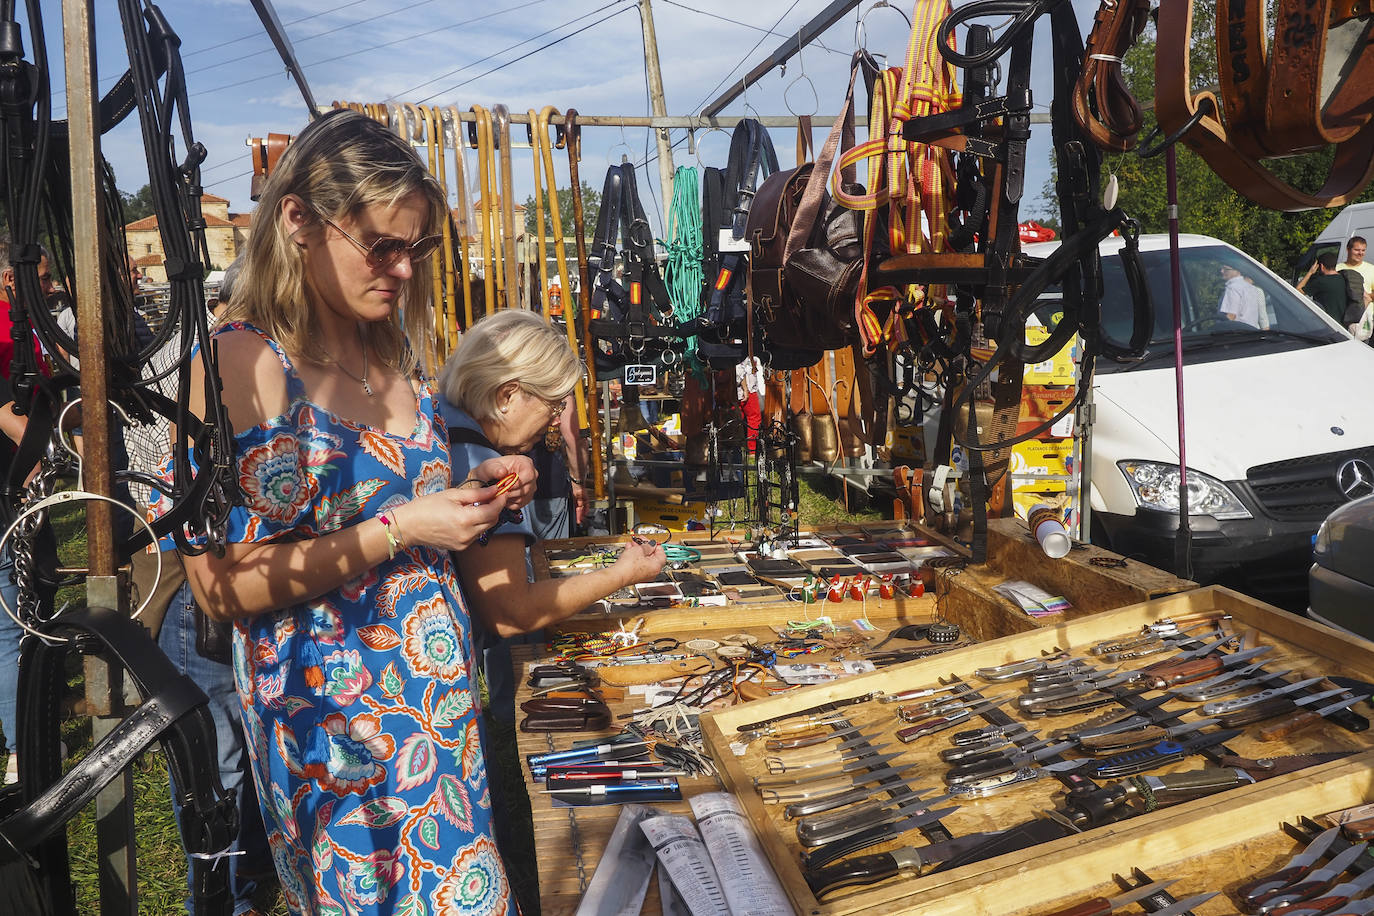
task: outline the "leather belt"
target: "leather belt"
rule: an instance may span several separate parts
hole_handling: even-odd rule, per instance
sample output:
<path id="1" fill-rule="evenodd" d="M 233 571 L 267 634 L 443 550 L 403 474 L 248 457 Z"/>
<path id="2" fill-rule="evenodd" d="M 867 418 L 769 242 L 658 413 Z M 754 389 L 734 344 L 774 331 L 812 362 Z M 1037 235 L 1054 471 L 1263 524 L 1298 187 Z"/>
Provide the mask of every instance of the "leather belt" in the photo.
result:
<path id="1" fill-rule="evenodd" d="M 1134 147 L 1143 121 L 1141 108 L 1124 81 L 1122 73 L 1122 58 L 1144 28 L 1150 9 L 1148 0 L 1115 0 L 1101 4 L 1086 42 L 1081 71 L 1072 95 L 1073 115 L 1079 126 L 1097 146 L 1108 151 L 1123 152 Z"/>
<path id="2" fill-rule="evenodd" d="M 1297 30 L 1276 29 L 1274 52 L 1267 61 L 1263 57 L 1261 20 L 1227 4 L 1226 21 L 1218 26 L 1218 53 L 1223 102 L 1213 92 L 1192 93 L 1188 58 L 1192 21 L 1192 0 L 1160 0 L 1156 49 L 1156 109 L 1160 127 L 1198 153 L 1231 188 L 1263 206 L 1288 211 L 1343 205 L 1356 197 L 1374 174 L 1374 127 L 1370 126 L 1368 93 L 1357 101 L 1360 89 L 1369 85 L 1368 68 L 1374 65 L 1367 50 L 1351 59 L 1350 75 L 1342 82 L 1335 73 L 1329 81 L 1316 78 L 1325 71 L 1326 46 L 1332 37 L 1330 1 L 1316 4 L 1322 18 L 1298 12 Z M 1308 148 L 1313 137 L 1340 137 L 1324 186 L 1314 193 L 1301 192 L 1262 166 L 1260 152 L 1274 157 L 1283 143 L 1253 139 L 1267 132 L 1272 117 L 1284 142 Z M 1349 24 L 1334 29 L 1339 47 L 1347 44 Z M 1317 111 L 1317 101 L 1330 91 L 1325 113 Z M 1325 84 L 1321 89 L 1294 85 L 1294 80 Z M 1295 92 L 1302 103 L 1301 111 L 1289 101 Z M 1238 121 L 1222 123 L 1222 112 Z M 1352 132 L 1351 123 L 1363 119 Z"/>

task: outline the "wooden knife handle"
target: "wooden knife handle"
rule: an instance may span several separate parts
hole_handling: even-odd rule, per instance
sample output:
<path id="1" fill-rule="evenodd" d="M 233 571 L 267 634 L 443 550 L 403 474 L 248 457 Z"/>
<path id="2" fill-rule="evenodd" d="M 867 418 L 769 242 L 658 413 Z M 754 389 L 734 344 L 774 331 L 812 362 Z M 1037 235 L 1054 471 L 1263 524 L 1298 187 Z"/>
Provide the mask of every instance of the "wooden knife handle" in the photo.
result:
<path id="1" fill-rule="evenodd" d="M 1267 874 L 1252 880 L 1238 887 L 1235 892 L 1236 897 L 1248 903 L 1253 903 L 1258 896 L 1257 889 L 1269 885 L 1271 890 L 1277 887 L 1283 887 L 1299 879 L 1311 870 L 1312 866 L 1297 866 L 1283 869 L 1279 871 Z"/>
<path id="2" fill-rule="evenodd" d="M 1202 657 L 1172 664 L 1154 672 L 1151 677 L 1152 686 L 1160 689 L 1208 677 L 1225 669 L 1220 658 L 1212 657 Z"/>
<path id="3" fill-rule="evenodd" d="M 1302 729 L 1322 721 L 1323 717 L 1314 712 L 1304 711 L 1273 724 L 1260 729 L 1258 735 L 1261 740 L 1268 741 L 1280 739 Z"/>
<path id="4" fill-rule="evenodd" d="M 1139 729 L 1106 735 L 1088 737 L 1080 740 L 1080 746 L 1089 751 L 1114 751 L 1120 748 L 1132 747 L 1139 744 L 1152 744 L 1164 739 L 1168 736 L 1167 730 L 1161 727 L 1147 727 Z"/>
<path id="5" fill-rule="evenodd" d="M 1374 836 L 1374 817 L 1346 822 L 1341 825 L 1342 833 L 1353 842 L 1358 842 L 1368 840 Z"/>

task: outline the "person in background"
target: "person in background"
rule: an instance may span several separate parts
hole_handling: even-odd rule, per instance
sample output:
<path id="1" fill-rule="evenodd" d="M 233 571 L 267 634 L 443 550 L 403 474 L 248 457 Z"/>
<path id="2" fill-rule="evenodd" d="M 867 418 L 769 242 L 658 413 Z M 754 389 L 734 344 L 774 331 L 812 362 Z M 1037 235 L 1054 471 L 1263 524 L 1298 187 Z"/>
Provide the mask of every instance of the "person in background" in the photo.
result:
<path id="1" fill-rule="evenodd" d="M 521 509 L 534 493 L 534 467 L 523 457 L 494 457 L 470 470 L 480 481 L 503 480 L 503 486 L 451 487 L 446 431 L 416 354 L 428 353 L 433 340 L 432 288 L 423 261 L 439 247 L 448 213 L 445 193 L 406 142 L 363 114 L 337 108 L 318 117 L 298 134 L 264 184 L 234 294 L 215 335 L 243 502 L 229 513 L 225 551 L 183 557 L 195 601 L 211 618 L 235 621 L 233 658 L 253 774 L 284 899 L 291 912 L 516 914 L 514 898 L 494 841 L 467 599 L 452 565 L 452 551 L 465 552 L 507 512 Z M 198 359 L 192 366 L 191 405 L 204 404 L 204 380 Z M 487 624 L 514 628 L 525 621 L 522 613 Z"/>
<path id="2" fill-rule="evenodd" d="M 473 486 L 483 481 L 476 468 L 496 456 L 523 454 L 542 446 L 546 431 L 568 413 L 566 401 L 583 372 L 581 361 L 562 335 L 534 312 L 512 309 L 485 316 L 466 332 L 441 371 L 438 383 L 444 399 L 442 409 L 452 445 L 453 481 L 458 486 Z M 627 545 L 612 565 L 576 576 L 532 582 L 525 552 L 535 541 L 527 510 L 521 520 L 508 519 L 495 529 L 485 544 L 466 550 L 456 558 L 461 579 L 471 599 L 474 616 L 485 625 L 487 681 L 493 715 L 508 721 L 514 718 L 514 681 L 508 645 L 500 645 L 499 639 L 539 629 L 571 615 L 623 587 L 656 578 L 666 561 L 662 548 L 648 543 Z"/>
<path id="3" fill-rule="evenodd" d="M 217 763 L 221 784 L 236 800 L 239 828 L 228 859 L 228 881 L 234 916 L 248 916 L 265 909 L 276 888 L 276 876 L 255 788 L 249 774 L 249 756 L 244 736 L 241 710 L 229 657 L 229 629 L 202 614 L 189 584 L 179 553 L 165 545 L 159 554 L 152 549 L 136 551 L 130 558 L 135 606 L 151 592 L 151 598 L 140 619 L 153 633 L 161 649 L 179 672 L 189 677 L 205 692 L 215 728 Z M 157 474 L 170 440 L 170 422 L 156 413 L 151 423 L 127 425 L 122 429 L 131 469 Z M 142 373 L 147 377 L 165 372 L 180 358 L 183 332 L 179 328 L 152 355 Z M 136 482 L 128 489 L 139 508 L 146 512 L 154 497 L 149 488 Z M 171 372 L 157 384 L 161 393 L 175 400 L 179 377 Z M 218 293 L 225 302 L 232 293 L 232 279 L 227 271 Z M 180 827 L 180 802 L 173 786 L 173 810 Z M 139 274 L 130 258 L 130 276 L 136 290 Z M 187 913 L 193 913 L 193 898 L 189 894 L 185 902 Z"/>
<path id="4" fill-rule="evenodd" d="M 1338 268 L 1342 271 L 1352 271 L 1359 275 L 1362 299 L 1361 308 L 1374 300 L 1374 265 L 1365 260 L 1367 245 L 1365 238 L 1357 235 L 1350 238 L 1346 245 L 1347 259 Z"/>
<path id="5" fill-rule="evenodd" d="M 0 433 L 0 481 L 11 474 L 17 443 L 22 439 L 26 426 L 26 417 L 14 412 L 14 393 L 10 385 L 14 346 L 11 334 L 11 298 L 16 295 L 15 271 L 9 261 L 9 244 L 0 246 Z M 0 730 L 3 734 L 2 746 L 7 755 L 3 783 L 7 785 L 19 781 L 19 763 L 16 751 L 17 727 L 17 691 L 20 642 L 24 632 L 10 614 L 0 610 Z M 19 595 L 14 576 L 14 561 L 8 545 L 0 556 L 0 598 L 11 612 L 16 609 Z M 53 295 L 55 288 L 48 252 L 43 251 L 38 266 L 40 288 L 45 296 Z"/>
<path id="6" fill-rule="evenodd" d="M 1336 321 L 1345 326 L 1345 317 L 1349 303 L 1348 286 L 1346 280 L 1337 269 L 1337 252 L 1328 250 L 1317 257 L 1308 271 L 1296 285 L 1297 289 L 1305 293 Z"/>
<path id="7" fill-rule="evenodd" d="M 1261 327 L 1261 316 L 1265 306 L 1262 292 L 1233 266 L 1224 263 L 1220 268 L 1220 274 L 1226 282 L 1218 308 L 1221 317 L 1257 328 Z"/>

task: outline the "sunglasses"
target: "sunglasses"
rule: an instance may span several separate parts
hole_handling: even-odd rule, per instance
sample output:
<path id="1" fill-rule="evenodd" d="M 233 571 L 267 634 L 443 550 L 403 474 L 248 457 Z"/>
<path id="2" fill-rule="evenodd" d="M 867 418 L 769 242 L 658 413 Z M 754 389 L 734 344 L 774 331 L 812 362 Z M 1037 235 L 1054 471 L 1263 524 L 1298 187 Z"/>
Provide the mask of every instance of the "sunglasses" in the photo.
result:
<path id="1" fill-rule="evenodd" d="M 364 252 L 366 265 L 373 270 L 384 270 L 395 264 L 403 257 L 407 257 L 412 265 L 424 261 L 436 252 L 442 241 L 442 235 L 433 235 L 424 237 L 413 243 L 408 243 L 399 238 L 384 236 L 377 239 L 369 246 L 356 239 L 344 230 L 335 222 L 321 215 L 321 220 L 333 228 Z"/>

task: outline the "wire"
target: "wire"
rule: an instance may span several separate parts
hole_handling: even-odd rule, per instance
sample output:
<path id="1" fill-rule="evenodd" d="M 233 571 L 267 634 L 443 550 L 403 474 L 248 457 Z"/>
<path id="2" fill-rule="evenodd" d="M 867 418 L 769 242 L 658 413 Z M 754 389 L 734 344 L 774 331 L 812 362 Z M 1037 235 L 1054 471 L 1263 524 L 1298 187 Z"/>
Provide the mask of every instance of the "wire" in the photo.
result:
<path id="1" fill-rule="evenodd" d="M 794 0 L 784 13 L 780 16 L 767 33 L 760 38 L 750 50 L 740 57 L 739 62 L 705 96 L 697 105 L 693 106 L 693 111 L 701 111 L 703 107 L 728 81 L 762 44 L 765 40 L 797 6 L 800 0 Z"/>
<path id="2" fill-rule="evenodd" d="M 632 8 L 631 6 L 622 6 L 620 10 L 517 57 L 477 75 L 424 98 L 419 102 L 426 102 L 446 93 L 451 92 L 484 77 L 510 66 L 597 26 L 607 22 Z M 570 21 L 567 25 L 609 8 L 617 3 L 626 3 L 630 0 L 614 0 L 589 13 Z M 539 35 L 485 58 L 487 60 L 505 51 L 537 39 L 564 26 L 558 26 Z"/>
<path id="3" fill-rule="evenodd" d="M 660 0 L 660 2 L 714 19 L 764 33 L 764 34 L 779 37 L 789 37 L 782 33 L 771 30 L 705 10 L 698 9 L 670 0 Z M 842 51 L 828 46 L 818 41 L 813 41 L 812 44 L 830 53 L 848 58 L 849 52 Z"/>
<path id="4" fill-rule="evenodd" d="M 303 64 L 303 70 L 334 62 L 435 34 L 438 31 L 443 31 L 467 25 L 498 15 L 511 12 L 548 1 L 549 0 L 529 0 L 518 5 L 486 14 L 436 29 L 432 28 L 394 40 Z M 280 76 L 279 70 L 274 72 L 193 93 L 193 97 L 217 92 Z"/>

